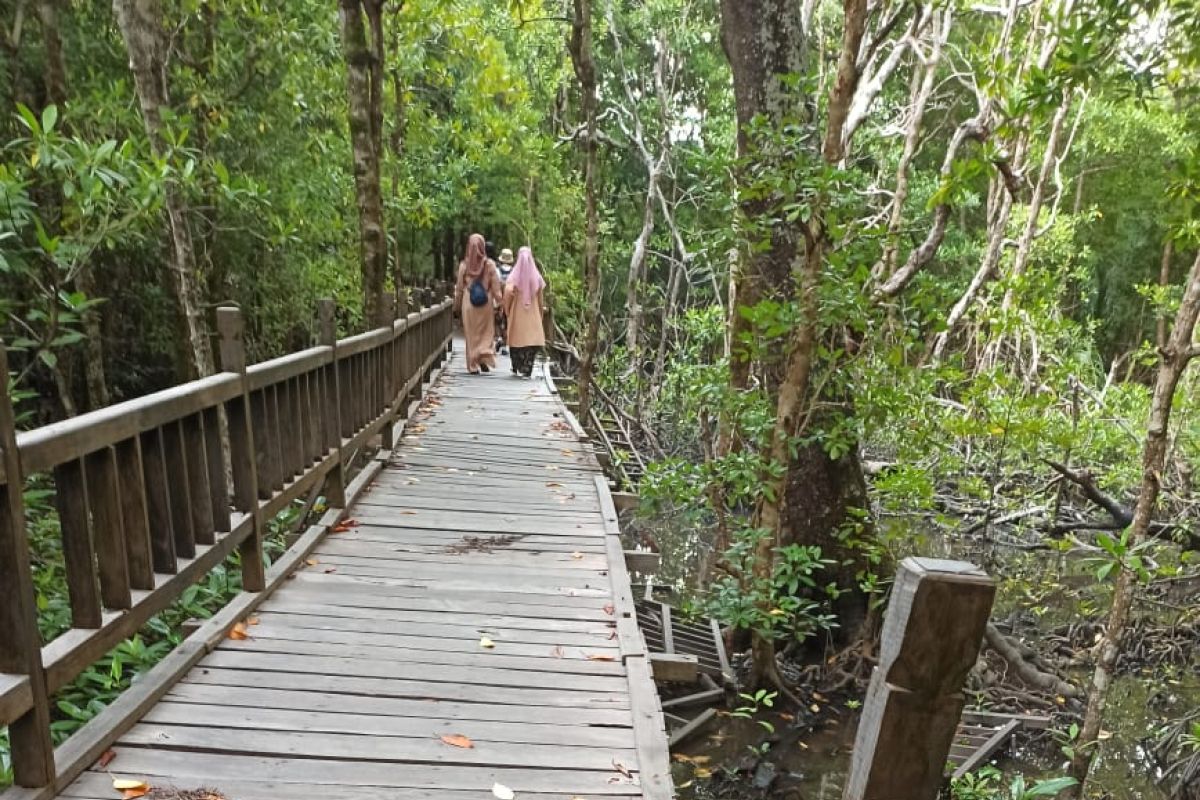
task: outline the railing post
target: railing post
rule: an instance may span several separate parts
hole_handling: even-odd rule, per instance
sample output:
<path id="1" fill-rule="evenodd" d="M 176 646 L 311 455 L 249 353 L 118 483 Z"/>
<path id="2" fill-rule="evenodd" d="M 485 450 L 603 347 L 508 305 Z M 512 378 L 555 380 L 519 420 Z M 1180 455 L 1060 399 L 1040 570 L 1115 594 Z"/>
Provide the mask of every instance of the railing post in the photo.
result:
<path id="1" fill-rule="evenodd" d="M 252 517 L 252 531 L 240 545 L 243 591 L 259 592 L 265 589 L 265 565 L 263 555 L 264 526 L 259 501 L 257 461 L 249 387 L 246 375 L 246 360 L 244 340 L 244 320 L 240 308 L 225 305 L 216 310 L 217 324 L 220 340 L 220 354 L 221 368 L 225 371 L 240 374 L 242 393 L 226 405 L 228 425 L 234 508 Z"/>
<path id="2" fill-rule="evenodd" d="M 898 569 L 883 627 L 879 662 L 873 671 L 857 733 L 843 800 L 934 800 L 944 780 L 945 765 L 965 701 L 961 689 L 977 658 L 997 587 L 985 572 L 966 562 L 906 557 Z"/>
<path id="3" fill-rule="evenodd" d="M 336 325 L 336 305 L 333 299 L 325 298 L 318 301 L 319 344 L 331 348 L 330 362 L 325 370 L 322 393 L 323 399 L 323 423 L 325 448 L 336 452 L 336 461 L 327 478 L 324 491 L 329 507 L 345 508 L 344 455 L 342 449 L 342 433 L 340 371 L 338 361 Z"/>
<path id="4" fill-rule="evenodd" d="M 50 714 L 41 653 L 41 640 L 38 625 L 23 502 L 23 479 L 16 441 L 14 416 L 7 388 L 8 368 L 5 344 L 0 340 L 0 379 L 5 382 L 4 391 L 0 392 L 0 449 L 3 459 L 5 483 L 0 492 L 0 597 L 5 598 L 0 604 L 0 672 L 27 676 L 32 699 L 31 708 L 9 725 L 9 732 L 14 778 L 17 785 L 29 788 L 47 786 L 55 780 L 54 752 L 50 732 Z"/>

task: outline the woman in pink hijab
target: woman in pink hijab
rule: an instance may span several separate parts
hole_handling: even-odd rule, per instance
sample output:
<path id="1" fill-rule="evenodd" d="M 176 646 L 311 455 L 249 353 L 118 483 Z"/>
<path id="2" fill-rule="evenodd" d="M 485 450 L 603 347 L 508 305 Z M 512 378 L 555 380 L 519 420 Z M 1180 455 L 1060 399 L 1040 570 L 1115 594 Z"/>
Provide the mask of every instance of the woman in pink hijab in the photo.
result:
<path id="1" fill-rule="evenodd" d="M 504 307 L 508 320 L 507 336 L 514 374 L 530 378 L 539 349 L 545 345 L 542 313 L 543 293 L 546 283 L 539 271 L 529 247 L 521 247 L 516 262 L 505 284 L 504 293 Z"/>
<path id="2" fill-rule="evenodd" d="M 485 240 L 481 234 L 473 234 L 469 237 L 466 256 L 459 267 L 454 296 L 455 307 L 460 311 L 466 343 L 467 366 L 469 373 L 487 372 L 496 366 L 494 347 L 495 339 L 495 305 L 502 301 L 502 286 L 497 269 L 492 261 L 487 257 Z"/>

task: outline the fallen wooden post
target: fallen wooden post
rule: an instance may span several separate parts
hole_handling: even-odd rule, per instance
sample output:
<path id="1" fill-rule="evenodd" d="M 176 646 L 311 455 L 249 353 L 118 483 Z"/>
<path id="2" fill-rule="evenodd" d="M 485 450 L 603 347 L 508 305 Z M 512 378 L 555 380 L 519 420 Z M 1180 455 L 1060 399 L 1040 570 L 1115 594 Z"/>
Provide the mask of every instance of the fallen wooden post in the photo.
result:
<path id="1" fill-rule="evenodd" d="M 708 708 L 671 734 L 669 741 L 669 747 L 673 748 L 698 732 L 712 720 L 714 719 L 717 713 L 716 709 L 712 708 Z"/>
<path id="2" fill-rule="evenodd" d="M 907 557 L 900 565 L 885 619 L 879 665 L 874 669 L 858 730 L 843 800 L 935 800 L 944 781 L 945 765 L 965 701 L 961 689 L 976 660 L 995 594 L 995 582 L 979 568 L 965 562 Z"/>
<path id="3" fill-rule="evenodd" d="M 725 695 L 725 690 L 720 688 L 716 688 L 690 694 L 668 700 L 664 700 L 661 705 L 664 710 L 674 708 L 679 708 L 704 703 L 721 700 Z"/>

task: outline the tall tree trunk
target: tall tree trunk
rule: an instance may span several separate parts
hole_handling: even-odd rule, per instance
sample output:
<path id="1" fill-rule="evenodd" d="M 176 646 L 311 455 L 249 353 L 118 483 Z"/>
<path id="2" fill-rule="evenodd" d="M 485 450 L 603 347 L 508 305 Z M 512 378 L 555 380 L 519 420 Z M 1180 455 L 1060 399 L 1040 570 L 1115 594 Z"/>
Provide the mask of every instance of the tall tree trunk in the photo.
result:
<path id="1" fill-rule="evenodd" d="M 360 251 L 364 322 L 369 327 L 377 323 L 387 272 L 387 243 L 383 212 L 380 169 L 381 155 L 383 50 L 382 45 L 382 0 L 339 0 L 342 45 L 347 68 L 347 83 L 353 164 L 360 229 Z"/>
<path id="2" fill-rule="evenodd" d="M 113 0 L 113 7 L 128 53 L 144 124 L 155 157 L 166 158 L 170 152 L 159 109 L 170 105 L 165 58 L 166 40 L 160 0 Z M 184 194 L 173 181 L 169 181 L 164 192 L 171 239 L 171 278 L 186 331 L 188 368 L 193 377 L 213 374 L 214 361 L 204 313 L 204 301 L 188 219 L 190 210 Z"/>
<path id="3" fill-rule="evenodd" d="M 1189 363 L 1199 353 L 1193 339 L 1200 310 L 1200 253 L 1190 269 L 1182 300 L 1166 345 L 1161 352 L 1144 443 L 1142 481 L 1128 537 L 1129 549 L 1137 548 L 1147 539 L 1161 487 L 1161 477 L 1166 461 L 1171 408 L 1176 389 Z M 1137 576 L 1125 563 L 1118 568 L 1109 614 L 1101 636 L 1093 650 L 1096 660 L 1084 721 L 1074 748 L 1070 773 L 1079 782 L 1071 791 L 1074 798 L 1082 795 L 1098 742 L 1109 689 L 1115 670 L 1136 592 Z"/>
<path id="4" fill-rule="evenodd" d="M 1163 247 L 1160 263 L 1159 280 L 1159 286 L 1164 288 L 1170 286 L 1170 278 L 1171 266 L 1174 253 L 1174 240 L 1168 237 Z M 1169 322 L 1168 313 L 1164 310 L 1159 313 L 1156 323 L 1156 345 L 1161 350 L 1167 347 L 1168 328 Z"/>
<path id="5" fill-rule="evenodd" d="M 573 66 L 579 85 L 586 133 L 581 140 L 585 155 L 584 173 L 586 216 L 585 250 L 583 268 L 587 304 L 583 350 L 581 355 L 578 379 L 580 416 L 584 421 L 588 418 L 591 401 L 591 385 L 599 336 L 601 293 L 599 262 L 597 187 L 597 103 L 597 83 L 592 41 L 591 0 L 574 0 L 574 11 L 569 46 Z"/>

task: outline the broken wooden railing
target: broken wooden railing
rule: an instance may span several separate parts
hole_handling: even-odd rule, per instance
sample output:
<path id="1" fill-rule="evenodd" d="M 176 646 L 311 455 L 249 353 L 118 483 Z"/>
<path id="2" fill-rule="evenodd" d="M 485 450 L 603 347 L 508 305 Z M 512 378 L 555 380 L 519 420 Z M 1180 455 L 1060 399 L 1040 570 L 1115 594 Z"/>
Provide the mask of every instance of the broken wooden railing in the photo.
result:
<path id="1" fill-rule="evenodd" d="M 240 553 L 243 594 L 263 592 L 274 579 L 265 568 L 262 539 L 266 522 L 299 498 L 323 486 L 332 511 L 346 507 L 348 461 L 378 435 L 383 449 L 391 448 L 394 425 L 420 393 L 423 381 L 443 359 L 452 337 L 452 302 L 420 293 L 430 306 L 395 320 L 394 303 L 387 302 L 379 328 L 337 341 L 332 300 L 319 303 L 320 345 L 247 368 L 240 310 L 230 307 L 217 308 L 222 373 L 26 432 L 15 433 L 10 398 L 0 395 L 0 720 L 9 730 L 15 783 L 24 787 L 49 787 L 121 732 L 116 728 L 133 720 L 98 717 L 72 738 L 88 742 L 56 760 L 50 733 L 52 696 L 99 658 L 140 629 L 235 551 Z M 72 626 L 44 646 L 39 631 L 23 500 L 26 478 L 48 473 L 54 482 Z M 0 377 L 8 374 L 4 348 L 0 345 Z"/>

